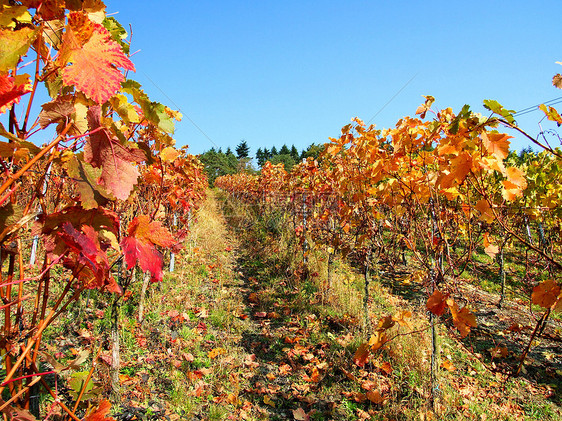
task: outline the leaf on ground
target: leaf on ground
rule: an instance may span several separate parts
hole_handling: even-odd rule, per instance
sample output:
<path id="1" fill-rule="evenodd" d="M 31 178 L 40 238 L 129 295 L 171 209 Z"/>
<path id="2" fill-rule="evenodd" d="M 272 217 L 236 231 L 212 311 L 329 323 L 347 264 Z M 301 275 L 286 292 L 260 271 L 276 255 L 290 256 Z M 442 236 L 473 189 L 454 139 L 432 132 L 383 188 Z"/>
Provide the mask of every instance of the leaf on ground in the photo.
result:
<path id="1" fill-rule="evenodd" d="M 560 287 L 555 281 L 551 279 L 547 279 L 534 287 L 531 297 L 533 303 L 547 309 L 553 306 L 557 301 L 561 291 Z"/>
<path id="2" fill-rule="evenodd" d="M 115 421 L 113 417 L 108 416 L 111 407 L 111 403 L 107 400 L 103 400 L 93 412 L 90 413 L 83 421 Z"/>
<path id="3" fill-rule="evenodd" d="M 442 367 L 447 370 L 447 371 L 452 372 L 456 370 L 456 368 L 452 363 L 450 360 L 446 359 L 441 363 L 441 367 Z"/>
<path id="4" fill-rule="evenodd" d="M 373 403 L 381 405 L 384 401 L 384 399 L 378 390 L 371 390 L 367 391 L 365 395 L 366 395 L 367 399 Z"/>
<path id="5" fill-rule="evenodd" d="M 369 356 L 370 351 L 370 347 L 369 343 L 362 343 L 358 348 L 355 353 L 353 358 L 353 362 L 358 366 L 360 367 L 364 367 L 366 363 Z"/>
<path id="6" fill-rule="evenodd" d="M 296 421 L 309 421 L 310 417 L 309 416 L 304 410 L 304 409 L 299 407 L 298 409 L 291 411 L 293 412 L 293 416 Z"/>
<path id="7" fill-rule="evenodd" d="M 211 359 L 213 359 L 217 357 L 218 356 L 223 355 L 227 353 L 226 349 L 218 347 L 219 348 L 215 348 L 208 352 L 208 357 Z"/>

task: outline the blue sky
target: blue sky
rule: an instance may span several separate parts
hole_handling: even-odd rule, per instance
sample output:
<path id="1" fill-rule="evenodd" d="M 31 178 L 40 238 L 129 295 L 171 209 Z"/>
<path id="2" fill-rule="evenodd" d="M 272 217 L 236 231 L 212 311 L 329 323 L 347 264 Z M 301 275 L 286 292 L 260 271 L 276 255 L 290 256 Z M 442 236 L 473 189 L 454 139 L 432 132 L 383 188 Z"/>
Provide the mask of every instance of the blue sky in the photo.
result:
<path id="1" fill-rule="evenodd" d="M 132 51 L 140 50 L 133 57 L 137 72 L 129 76 L 140 82 L 151 98 L 182 111 L 185 117 L 177 126 L 175 136 L 178 146 L 189 144 L 191 153 L 200 153 L 212 147 L 234 147 L 245 138 L 253 155 L 257 148 L 295 144 L 299 150 L 313 143 L 323 143 L 339 135 L 341 128 L 356 116 L 376 124 L 378 128 L 392 127 L 400 117 L 413 114 L 425 95 L 434 95 L 438 108 L 451 107 L 457 112 L 465 103 L 478 112 L 485 112 L 481 104 L 484 99 L 495 99 L 508 108 L 519 110 L 562 96 L 562 92 L 551 85 L 552 76 L 562 70 L 556 61 L 562 61 L 559 1 L 475 1 L 471 2 L 441 1 L 292 1 L 118 1 L 106 0 L 107 8 L 126 27 L 133 27 Z M 542 112 L 536 111 L 518 119 L 519 125 L 533 135 L 537 135 Z M 512 145 L 519 150 L 528 143 L 519 137 Z M 402 88 L 401 92 L 381 111 L 382 107 Z M 190 122 L 190 117 L 206 135 Z"/>
<path id="2" fill-rule="evenodd" d="M 189 144 L 191 153 L 199 153 L 213 146 L 234 147 L 244 138 L 254 154 L 257 148 L 295 144 L 300 150 L 311 143 L 323 143 L 339 135 L 340 129 L 355 115 L 367 121 L 379 112 L 372 121 L 379 128 L 392 127 L 401 116 L 414 114 L 424 95 L 434 95 L 437 108 L 451 107 L 457 112 L 466 102 L 477 112 L 485 112 L 481 104 L 484 99 L 495 99 L 508 108 L 518 110 L 562 96 L 562 92 L 551 85 L 552 76 L 562 70 L 556 61 L 561 61 L 559 2 L 499 1 L 306 1 L 160 1 L 156 7 L 154 1 L 107 1 L 108 12 L 119 12 L 115 17 L 124 25 L 133 26 L 133 51 L 140 50 L 133 58 L 138 71 L 135 77 L 153 99 L 174 107 L 174 103 L 202 129 L 212 142 L 185 118 L 176 128 L 177 145 Z M 518 119 L 519 125 L 533 135 L 538 133 L 541 114 L 538 110 Z M 413 80 L 383 110 L 379 111 L 413 76 Z M 528 143 L 519 137 L 512 145 L 518 150 Z"/>

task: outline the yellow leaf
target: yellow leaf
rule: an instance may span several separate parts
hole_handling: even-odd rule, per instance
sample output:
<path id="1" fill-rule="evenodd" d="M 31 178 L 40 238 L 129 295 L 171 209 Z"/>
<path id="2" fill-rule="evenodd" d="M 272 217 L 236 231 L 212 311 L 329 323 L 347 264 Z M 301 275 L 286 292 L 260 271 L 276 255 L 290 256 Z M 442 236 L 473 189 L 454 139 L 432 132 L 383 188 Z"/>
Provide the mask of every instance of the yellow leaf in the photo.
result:
<path id="1" fill-rule="evenodd" d="M 180 156 L 180 151 L 172 147 L 165 147 L 160 153 L 160 157 L 163 161 L 167 162 L 171 162 L 178 158 L 179 154 Z"/>
<path id="2" fill-rule="evenodd" d="M 217 347 L 219 348 L 215 348 L 208 352 L 208 357 L 211 359 L 213 359 L 220 355 L 226 354 L 226 350 L 223 348 Z"/>
<path id="3" fill-rule="evenodd" d="M 263 402 L 264 400 L 264 403 L 272 407 L 275 407 L 275 402 L 268 396 L 270 395 L 264 395 Z"/>

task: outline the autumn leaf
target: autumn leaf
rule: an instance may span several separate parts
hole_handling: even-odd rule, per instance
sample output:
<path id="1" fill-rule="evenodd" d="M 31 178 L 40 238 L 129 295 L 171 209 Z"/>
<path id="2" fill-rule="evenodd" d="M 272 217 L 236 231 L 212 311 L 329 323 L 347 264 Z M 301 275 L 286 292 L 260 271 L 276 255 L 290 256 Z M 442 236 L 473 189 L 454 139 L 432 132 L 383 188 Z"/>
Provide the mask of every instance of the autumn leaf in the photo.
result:
<path id="1" fill-rule="evenodd" d="M 558 87 L 556 88 L 562 89 L 562 75 L 558 74 L 557 74 L 553 77 L 552 82 L 553 86 Z"/>
<path id="2" fill-rule="evenodd" d="M 484 249 L 485 253 L 491 257 L 493 259 L 499 251 L 499 247 L 498 246 L 491 243 L 489 239 L 489 233 L 485 232 L 483 236 L 483 244 L 485 248 Z"/>
<path id="3" fill-rule="evenodd" d="M 291 411 L 293 412 L 293 416 L 296 421 L 309 421 L 310 417 L 306 413 L 303 408 L 300 408 L 300 407 L 295 410 Z"/>
<path id="4" fill-rule="evenodd" d="M 553 306 L 557 301 L 560 294 L 561 288 L 555 281 L 551 279 L 547 279 L 534 287 L 531 297 L 532 303 L 540 306 L 547 309 Z"/>
<path id="5" fill-rule="evenodd" d="M 410 324 L 409 320 L 412 316 L 412 312 L 410 311 L 402 311 L 398 313 L 396 313 L 393 317 L 392 315 L 393 320 L 401 325 L 401 326 L 411 328 L 411 324 Z"/>
<path id="6" fill-rule="evenodd" d="M 378 390 L 370 390 L 368 391 L 367 391 L 365 395 L 366 395 L 367 399 L 373 403 L 378 404 L 380 405 L 384 403 L 384 399 Z"/>
<path id="7" fill-rule="evenodd" d="M 492 208 L 489 205 L 488 201 L 485 199 L 480 199 L 476 204 L 474 208 L 480 212 L 480 219 L 488 223 L 492 223 L 495 218 L 493 214 Z"/>
<path id="8" fill-rule="evenodd" d="M 138 262 L 143 271 L 147 271 L 151 273 L 153 282 L 161 281 L 163 277 L 162 266 L 163 262 L 161 254 L 155 247 L 156 245 L 169 248 L 175 245 L 175 240 L 166 228 L 163 227 L 160 222 L 156 221 L 151 222 L 149 217 L 145 215 L 140 215 L 132 220 L 128 229 L 128 236 L 123 239 L 120 244 L 123 249 L 125 261 L 129 270 Z"/>
<path id="9" fill-rule="evenodd" d="M 120 45 L 111 39 L 111 35 L 101 24 L 94 24 L 93 32 L 86 43 L 81 45 L 72 38 L 72 29 L 68 28 L 61 49 L 68 52 L 68 64 L 61 72 L 65 85 L 75 85 L 77 89 L 83 92 L 90 98 L 100 104 L 104 103 L 119 90 L 125 77 L 118 68 L 135 71 L 134 65 L 124 53 Z"/>
<path id="10" fill-rule="evenodd" d="M 226 354 L 227 351 L 223 348 L 217 347 L 219 348 L 215 348 L 208 352 L 208 357 L 211 359 L 213 359 L 217 357 L 218 356 Z"/>
<path id="11" fill-rule="evenodd" d="M 171 162 L 175 160 L 180 154 L 180 151 L 172 147 L 165 147 L 160 153 L 160 157 L 163 161 L 167 162 Z"/>
<path id="12" fill-rule="evenodd" d="M 441 364 L 441 367 L 445 368 L 447 371 L 452 372 L 456 370 L 456 368 L 452 363 L 450 360 L 445 359 Z"/>
<path id="13" fill-rule="evenodd" d="M 446 301 L 446 296 L 443 295 L 439 290 L 435 290 L 433 294 L 429 298 L 426 304 L 426 308 L 435 315 L 440 316 L 444 313 L 447 305 Z"/>
<path id="14" fill-rule="evenodd" d="M 21 57 L 25 55 L 27 52 L 31 43 L 37 35 L 38 31 L 27 27 L 24 27 L 18 30 L 6 29 L 0 29 L 0 72 L 5 72 L 16 67 Z"/>
<path id="15" fill-rule="evenodd" d="M 0 73 L 0 114 L 5 112 L 14 104 L 19 103 L 21 96 L 32 91 L 32 87 L 29 82 L 29 75 L 25 74 L 18 75 L 15 77 L 11 77 L 6 74 Z"/>
<path id="16" fill-rule="evenodd" d="M 146 155 L 139 149 L 130 148 L 121 144 L 116 137 L 111 134 L 109 130 L 101 125 L 101 110 L 100 106 L 90 107 L 87 116 L 91 133 L 84 148 L 84 160 L 96 168 L 103 168 L 98 182 L 109 191 L 118 199 L 122 200 L 126 200 L 129 196 L 140 174 L 135 164 L 144 160 Z"/>
<path id="17" fill-rule="evenodd" d="M 507 157 L 509 153 L 509 149 L 510 141 L 507 139 L 514 138 L 506 134 L 498 133 L 490 133 L 482 132 L 482 138 L 483 144 L 487 151 L 501 161 Z"/>
<path id="18" fill-rule="evenodd" d="M 518 198 L 522 196 L 523 192 L 527 186 L 527 182 L 523 171 L 517 168 L 513 167 L 507 167 L 506 172 L 507 179 L 502 181 L 503 188 L 502 195 L 507 201 L 513 201 Z"/>
<path id="19" fill-rule="evenodd" d="M 358 348 L 355 353 L 353 359 L 354 363 L 358 366 L 363 368 L 366 363 L 370 352 L 370 347 L 369 343 L 362 343 Z"/>
<path id="20" fill-rule="evenodd" d="M 507 347 L 498 346 L 488 349 L 488 351 L 490 351 L 492 359 L 493 358 L 506 358 L 509 354 Z"/>
<path id="21" fill-rule="evenodd" d="M 451 312 L 453 319 L 453 323 L 458 330 L 462 338 L 466 337 L 470 331 L 470 327 L 476 327 L 477 325 L 475 316 L 466 306 L 459 310 L 458 304 L 451 298 L 447 298 L 446 302 Z"/>
<path id="22" fill-rule="evenodd" d="M 59 96 L 54 100 L 42 105 L 42 110 L 39 114 L 39 126 L 43 129 L 54 123 L 66 123 L 70 118 L 70 117 L 75 111 L 72 96 Z"/>
<path id="23" fill-rule="evenodd" d="M 84 418 L 84 421 L 115 421 L 113 417 L 108 416 L 111 407 L 111 403 L 107 400 L 103 400 L 93 412 L 92 412 Z"/>

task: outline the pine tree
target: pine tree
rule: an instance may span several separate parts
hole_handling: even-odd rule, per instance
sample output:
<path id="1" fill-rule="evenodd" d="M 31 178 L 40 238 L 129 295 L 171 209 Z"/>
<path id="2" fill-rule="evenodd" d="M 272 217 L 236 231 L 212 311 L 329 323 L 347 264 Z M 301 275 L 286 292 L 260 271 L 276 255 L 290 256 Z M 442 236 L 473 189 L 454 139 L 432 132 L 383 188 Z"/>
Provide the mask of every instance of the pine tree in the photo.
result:
<path id="1" fill-rule="evenodd" d="M 245 158 L 249 157 L 249 153 L 250 149 L 245 140 L 242 140 L 240 144 L 235 149 L 238 159 Z"/>

